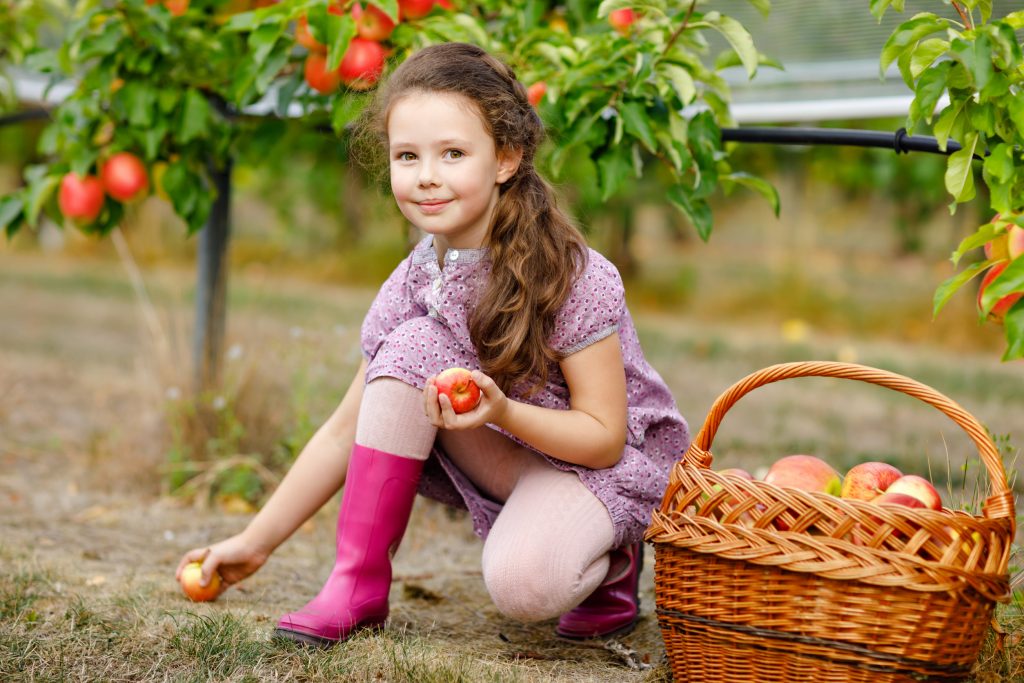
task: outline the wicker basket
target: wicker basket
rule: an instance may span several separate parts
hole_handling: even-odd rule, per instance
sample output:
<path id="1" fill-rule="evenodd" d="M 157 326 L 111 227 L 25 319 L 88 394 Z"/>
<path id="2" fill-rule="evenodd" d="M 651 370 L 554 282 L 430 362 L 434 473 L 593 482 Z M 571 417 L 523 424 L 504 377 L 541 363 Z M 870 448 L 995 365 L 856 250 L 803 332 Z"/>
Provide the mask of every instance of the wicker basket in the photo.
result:
<path id="1" fill-rule="evenodd" d="M 978 421 L 949 398 L 913 380 L 886 371 L 846 363 L 806 362 L 770 366 L 736 383 L 716 400 L 702 429 L 672 473 L 660 509 L 654 511 L 645 539 L 656 547 L 655 582 L 657 613 L 675 680 L 700 682 L 833 681 L 955 681 L 968 677 L 991 619 L 995 602 L 1008 598 L 1008 563 L 1014 532 L 1014 505 L 997 448 Z M 958 512 L 885 506 L 785 488 L 711 471 L 711 442 L 725 414 L 746 392 L 786 378 L 822 376 L 864 381 L 899 391 L 930 404 L 954 420 L 975 442 L 992 487 L 981 517 Z"/>

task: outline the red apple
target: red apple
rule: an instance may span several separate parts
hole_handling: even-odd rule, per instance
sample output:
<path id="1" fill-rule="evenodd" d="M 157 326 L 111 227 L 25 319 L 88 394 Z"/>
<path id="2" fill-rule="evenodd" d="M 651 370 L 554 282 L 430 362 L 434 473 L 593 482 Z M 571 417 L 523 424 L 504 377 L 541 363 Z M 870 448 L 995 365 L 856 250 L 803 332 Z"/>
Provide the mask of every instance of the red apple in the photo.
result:
<path id="1" fill-rule="evenodd" d="M 887 494 L 901 494 L 913 497 L 919 500 L 923 506 L 933 510 L 941 510 L 942 506 L 941 498 L 934 486 L 928 480 L 916 475 L 904 475 L 889 485 L 885 492 Z M 873 502 L 877 502 L 876 498 Z"/>
<path id="2" fill-rule="evenodd" d="M 435 0 L 398 0 L 399 14 L 400 19 L 404 21 L 421 18 L 429 14 L 435 3 Z"/>
<path id="3" fill-rule="evenodd" d="M 309 86 L 322 94 L 330 94 L 338 90 L 341 80 L 338 70 L 331 71 L 327 70 L 327 59 L 325 54 L 311 52 L 306 59 L 304 67 L 304 77 Z"/>
<path id="4" fill-rule="evenodd" d="M 209 583 L 205 587 L 200 584 L 202 569 L 202 563 L 197 561 L 189 564 L 181 571 L 180 582 L 183 591 L 193 602 L 203 602 L 215 600 L 218 596 L 220 591 L 221 581 L 219 574 L 215 573 L 211 576 Z"/>
<path id="5" fill-rule="evenodd" d="M 633 24 L 636 20 L 636 15 L 633 9 L 628 8 L 612 11 L 608 16 L 608 22 L 616 31 L 623 35 L 628 35 Z"/>
<path id="6" fill-rule="evenodd" d="M 797 454 L 783 457 L 772 464 L 764 478 L 764 482 L 786 488 L 795 488 L 807 491 L 827 493 L 838 496 L 841 491 L 841 478 L 838 472 L 827 463 L 819 458 L 809 455 Z"/>
<path id="7" fill-rule="evenodd" d="M 879 494 L 885 491 L 891 484 L 902 476 L 902 472 L 893 466 L 882 462 L 863 462 L 850 469 L 843 480 L 840 493 L 841 498 L 860 500 L 871 500 Z"/>
<path id="8" fill-rule="evenodd" d="M 527 87 L 527 94 L 528 100 L 532 106 L 537 107 L 546 93 L 547 87 L 545 81 L 539 81 Z"/>
<path id="9" fill-rule="evenodd" d="M 58 203 L 61 213 L 66 217 L 80 223 L 90 223 L 98 217 L 104 204 L 104 193 L 103 186 L 99 178 L 90 175 L 80 176 L 74 173 L 68 173 L 62 179 L 59 190 Z"/>
<path id="10" fill-rule="evenodd" d="M 905 493 L 895 492 L 889 490 L 872 499 L 870 502 L 876 504 L 884 504 L 899 505 L 912 508 L 924 508 L 927 506 L 919 498 Z"/>
<path id="11" fill-rule="evenodd" d="M 190 0 L 164 0 L 163 4 L 168 10 L 172 16 L 181 16 L 185 14 L 189 8 Z"/>
<path id="12" fill-rule="evenodd" d="M 1013 260 L 1024 254 L 1024 228 L 1017 225 L 1011 225 L 1007 232 L 1007 250 L 1009 259 Z"/>
<path id="13" fill-rule="evenodd" d="M 386 52 L 380 43 L 362 38 L 353 38 L 339 66 L 338 73 L 342 82 L 351 89 L 358 90 L 368 90 L 374 86 L 382 73 L 386 58 Z"/>
<path id="14" fill-rule="evenodd" d="M 395 23 L 383 10 L 372 4 L 367 4 L 364 9 L 358 2 L 352 5 L 351 15 L 356 24 L 358 36 L 367 40 L 378 41 L 386 40 L 391 34 L 395 27 Z"/>
<path id="15" fill-rule="evenodd" d="M 991 309 L 988 316 L 990 320 L 998 323 L 1002 321 L 1006 314 L 1013 306 L 1024 294 L 1021 292 L 1013 292 L 999 299 Z M 978 291 L 977 302 L 979 309 L 981 309 L 983 294 L 992 281 L 996 279 L 1008 265 L 1009 261 L 1002 261 L 992 266 L 988 271 L 983 278 Z"/>
<path id="16" fill-rule="evenodd" d="M 140 198 L 147 193 L 149 185 L 147 170 L 141 160 L 136 156 L 128 152 L 120 152 L 110 157 L 102 166 L 100 170 L 100 178 L 107 193 L 113 198 L 123 202 L 129 202 Z"/>
<path id="17" fill-rule="evenodd" d="M 480 389 L 474 381 L 470 370 L 459 367 L 446 369 L 434 378 L 434 382 L 439 394 L 447 396 L 452 406 L 454 412 L 458 414 L 470 411 L 479 403 L 481 396 Z"/>

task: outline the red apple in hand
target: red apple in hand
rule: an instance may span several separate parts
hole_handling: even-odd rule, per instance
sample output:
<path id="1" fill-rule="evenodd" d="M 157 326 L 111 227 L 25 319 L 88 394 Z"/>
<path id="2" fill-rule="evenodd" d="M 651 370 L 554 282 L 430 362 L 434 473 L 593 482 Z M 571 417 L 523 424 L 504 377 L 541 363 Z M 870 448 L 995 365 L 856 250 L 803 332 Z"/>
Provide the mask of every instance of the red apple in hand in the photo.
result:
<path id="1" fill-rule="evenodd" d="M 895 481 L 902 476 L 902 472 L 893 466 L 883 462 L 865 462 L 857 465 L 850 469 L 843 480 L 840 494 L 841 498 L 860 500 L 871 500 L 884 491 Z"/>
<path id="2" fill-rule="evenodd" d="M 102 183 L 97 177 L 89 175 L 81 176 L 73 172 L 65 175 L 61 181 L 58 198 L 58 203 L 61 213 L 67 218 L 79 223 L 90 223 L 98 217 L 104 204 L 104 192 Z"/>
<path id="3" fill-rule="evenodd" d="M 221 583 L 220 574 L 214 573 L 206 586 L 201 586 L 202 562 L 191 562 L 181 571 L 180 582 L 184 593 L 194 602 L 202 602 L 215 600 L 218 596 Z"/>
<path id="4" fill-rule="evenodd" d="M 838 496 L 841 491 L 841 478 L 838 472 L 823 460 L 811 455 L 798 454 L 783 457 L 772 464 L 764 478 L 765 482 L 781 487 L 795 488 L 807 491 L 816 491 Z"/>
<path id="5" fill-rule="evenodd" d="M 480 401 L 481 393 L 479 388 L 472 378 L 471 372 L 465 368 L 448 368 L 435 377 L 434 382 L 439 394 L 447 396 L 455 413 L 460 414 L 472 410 Z"/>
<path id="6" fill-rule="evenodd" d="M 891 484 L 886 490 L 885 494 L 904 494 L 915 498 L 921 502 L 922 506 L 934 510 L 941 510 L 942 506 L 941 498 L 934 486 L 925 478 L 915 475 L 904 475 Z M 876 498 L 873 502 L 877 502 Z"/>
<path id="7" fill-rule="evenodd" d="M 100 170 L 100 178 L 107 193 L 113 198 L 123 202 L 128 202 L 141 198 L 148 190 L 149 183 L 147 171 L 141 160 L 136 156 L 128 152 L 120 152 L 110 157 L 102 166 Z"/>

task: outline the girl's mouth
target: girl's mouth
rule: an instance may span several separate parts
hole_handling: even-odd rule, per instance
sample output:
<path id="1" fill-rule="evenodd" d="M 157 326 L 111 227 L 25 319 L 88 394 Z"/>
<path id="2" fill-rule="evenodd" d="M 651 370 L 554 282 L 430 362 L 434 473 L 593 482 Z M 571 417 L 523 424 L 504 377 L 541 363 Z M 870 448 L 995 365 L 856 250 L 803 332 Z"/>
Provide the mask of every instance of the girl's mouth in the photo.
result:
<path id="1" fill-rule="evenodd" d="M 423 213 L 431 214 L 438 213 L 444 209 L 452 200 L 429 200 L 416 203 Z"/>

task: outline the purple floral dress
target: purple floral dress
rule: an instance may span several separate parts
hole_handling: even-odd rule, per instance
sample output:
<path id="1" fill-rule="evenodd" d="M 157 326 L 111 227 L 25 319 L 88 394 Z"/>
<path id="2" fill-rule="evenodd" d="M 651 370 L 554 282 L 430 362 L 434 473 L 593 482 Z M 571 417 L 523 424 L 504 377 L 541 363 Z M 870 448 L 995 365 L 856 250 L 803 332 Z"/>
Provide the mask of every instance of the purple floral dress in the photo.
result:
<path id="1" fill-rule="evenodd" d="M 664 381 L 644 357 L 630 313 L 625 305 L 623 284 L 615 267 L 592 248 L 585 268 L 558 315 L 551 342 L 554 349 L 570 355 L 616 332 L 619 336 L 627 383 L 628 405 L 628 433 L 621 460 L 611 468 L 592 469 L 544 455 L 556 467 L 577 472 L 583 484 L 606 505 L 614 525 L 616 548 L 640 540 L 649 522 L 650 511 L 661 502 L 670 469 L 689 445 L 689 429 Z M 364 320 L 361 332 L 362 350 L 368 362 L 366 382 L 386 375 L 422 389 L 426 378 L 454 365 L 480 370 L 480 364 L 469 334 L 468 319 L 474 302 L 482 291 L 491 268 L 486 249 L 448 250 L 440 269 L 430 235 L 425 237 L 397 267 L 382 286 Z M 482 495 L 436 445 L 420 479 L 420 493 L 445 503 L 469 509 L 477 535 L 485 538 L 502 506 Z M 511 391 L 509 398 L 548 408 L 569 409 L 568 387 L 557 364 L 552 364 L 545 387 L 528 398 Z"/>

